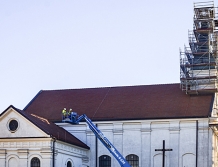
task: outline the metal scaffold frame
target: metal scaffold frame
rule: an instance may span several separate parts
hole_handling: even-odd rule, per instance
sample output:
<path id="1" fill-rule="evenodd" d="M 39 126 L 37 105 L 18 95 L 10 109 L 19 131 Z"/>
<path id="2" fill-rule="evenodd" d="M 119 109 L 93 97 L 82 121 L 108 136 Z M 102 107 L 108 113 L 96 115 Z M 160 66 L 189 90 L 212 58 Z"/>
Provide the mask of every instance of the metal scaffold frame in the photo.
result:
<path id="1" fill-rule="evenodd" d="M 217 54 L 218 22 L 216 9 L 212 0 L 208 2 L 202 2 L 194 3 L 194 17 L 193 22 L 194 20 L 193 30 L 188 32 L 189 46 L 190 47 L 184 46 L 184 51 L 180 50 L 180 73 L 181 89 L 188 94 L 193 94 L 217 92 L 217 75 L 218 69 L 217 71 L 218 59 Z"/>

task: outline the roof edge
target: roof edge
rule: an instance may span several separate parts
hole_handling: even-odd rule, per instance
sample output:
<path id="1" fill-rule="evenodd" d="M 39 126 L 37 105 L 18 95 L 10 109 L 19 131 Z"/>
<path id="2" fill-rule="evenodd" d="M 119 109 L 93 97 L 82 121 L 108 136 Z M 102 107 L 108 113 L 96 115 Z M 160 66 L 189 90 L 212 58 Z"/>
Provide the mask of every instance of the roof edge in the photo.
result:
<path id="1" fill-rule="evenodd" d="M 0 117 L 10 108 L 12 108 L 18 112 L 20 112 L 20 109 L 17 108 L 12 105 L 11 105 L 5 109 L 0 115 Z"/>
<path id="2" fill-rule="evenodd" d="M 24 107 L 23 111 L 25 111 L 31 104 L 42 92 L 42 90 L 40 90 L 29 103 Z"/>
<path id="3" fill-rule="evenodd" d="M 41 90 L 39 93 L 47 91 L 61 91 L 72 90 L 76 90 L 91 89 L 102 89 L 107 88 L 105 89 L 110 88 L 117 88 L 128 87 L 132 87 L 147 86 L 151 86 L 166 85 L 178 85 L 181 83 L 169 83 L 157 84 L 159 83 L 155 84 L 141 85 L 139 84 L 138 86 L 137 84 L 135 85 L 122 85 L 118 86 L 120 85 L 114 86 L 107 86 L 91 87 L 83 87 L 79 88 L 65 89 L 53 89 Z M 33 101 L 35 98 L 34 96 Z M 36 96 L 37 98 L 37 95 Z"/>
<path id="4" fill-rule="evenodd" d="M 136 120 L 134 121 L 147 120 L 155 120 L 159 119 L 157 120 L 164 119 L 195 119 L 204 118 L 208 118 L 209 116 L 207 115 L 205 116 L 198 116 L 182 117 L 154 117 L 150 118 L 152 117 L 146 118 L 142 118 L 126 119 L 120 119 L 122 118 L 114 119 L 92 119 L 93 122 L 98 121 L 103 121 L 101 122 L 108 121 L 132 121 Z M 64 123 L 61 121 L 51 121 L 54 123 Z M 81 122 L 85 122 L 83 119 Z"/>

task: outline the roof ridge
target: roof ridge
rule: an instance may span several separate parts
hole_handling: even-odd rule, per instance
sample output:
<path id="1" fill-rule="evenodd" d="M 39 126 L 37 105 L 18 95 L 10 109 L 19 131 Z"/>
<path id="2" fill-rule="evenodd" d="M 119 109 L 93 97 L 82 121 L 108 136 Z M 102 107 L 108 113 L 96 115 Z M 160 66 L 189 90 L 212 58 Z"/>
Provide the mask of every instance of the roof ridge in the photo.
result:
<path id="1" fill-rule="evenodd" d="M 110 88 L 108 89 L 113 88 L 117 88 L 128 87 L 132 87 L 147 86 L 151 86 L 166 85 L 172 85 L 181 84 L 179 83 L 165 83 L 163 84 L 156 84 L 140 85 L 128 85 L 112 86 L 107 86 L 103 87 L 105 86 L 99 87 L 91 87 L 81 88 L 77 88 L 63 89 L 65 88 L 61 89 L 52 89 L 42 90 L 38 93 L 44 92 L 53 91 L 60 91 L 75 90 L 81 90 L 85 89 L 83 90 L 90 89 L 101 89 Z"/>

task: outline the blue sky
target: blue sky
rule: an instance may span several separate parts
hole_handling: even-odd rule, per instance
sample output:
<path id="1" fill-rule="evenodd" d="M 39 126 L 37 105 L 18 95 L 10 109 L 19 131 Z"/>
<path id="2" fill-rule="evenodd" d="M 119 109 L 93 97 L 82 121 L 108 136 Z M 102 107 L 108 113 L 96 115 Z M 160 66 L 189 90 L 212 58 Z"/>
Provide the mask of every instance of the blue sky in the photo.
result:
<path id="1" fill-rule="evenodd" d="M 179 62 L 179 48 L 183 48 L 184 44 L 188 45 L 188 29 L 192 30 L 193 22 L 193 1 L 187 0 L 178 1 L 172 0 L 168 0 L 164 1 L 160 0 L 155 1 L 141 0 L 39 0 L 28 1 L 19 0 L 1 0 L 0 5 L 0 74 L 1 79 L 0 88 L 0 112 L 5 110 L 11 104 L 18 108 L 23 109 L 33 98 L 40 90 L 69 89 L 80 88 L 103 87 L 178 83 L 180 75 Z M 218 5 L 217 0 L 214 5 Z"/>

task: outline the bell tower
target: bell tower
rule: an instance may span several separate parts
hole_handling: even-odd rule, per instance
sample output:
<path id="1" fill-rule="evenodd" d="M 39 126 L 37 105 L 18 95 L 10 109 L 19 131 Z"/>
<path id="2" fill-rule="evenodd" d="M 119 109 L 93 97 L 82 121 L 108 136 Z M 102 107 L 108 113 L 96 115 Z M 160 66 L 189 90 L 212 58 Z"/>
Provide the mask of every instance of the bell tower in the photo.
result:
<path id="1" fill-rule="evenodd" d="M 188 37 L 189 45 L 188 47 L 184 46 L 184 51 L 180 51 L 180 77 L 181 89 L 188 94 L 197 94 L 210 93 L 217 92 L 218 88 L 217 83 L 218 61 L 217 54 L 218 21 L 216 18 L 216 11 L 214 5 L 214 3 L 210 1 L 211 2 L 204 2 L 194 3 L 194 11 L 193 26 L 193 30 L 188 32 Z"/>

